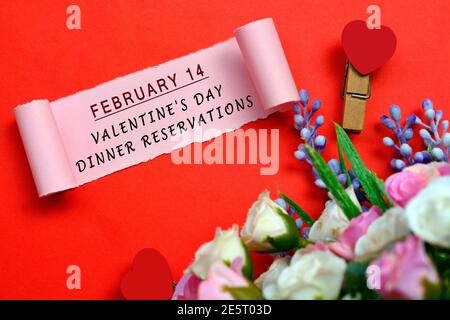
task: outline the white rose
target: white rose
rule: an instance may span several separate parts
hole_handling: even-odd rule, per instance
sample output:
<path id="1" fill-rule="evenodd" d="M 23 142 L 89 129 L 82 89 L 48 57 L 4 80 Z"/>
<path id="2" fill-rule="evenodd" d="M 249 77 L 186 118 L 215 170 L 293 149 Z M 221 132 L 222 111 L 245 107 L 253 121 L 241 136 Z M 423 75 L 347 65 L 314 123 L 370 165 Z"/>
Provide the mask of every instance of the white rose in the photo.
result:
<path id="1" fill-rule="evenodd" d="M 264 298 L 269 299 L 273 299 L 277 292 L 277 281 L 282 271 L 289 266 L 290 259 L 289 255 L 285 257 L 275 259 L 268 270 L 260 275 L 255 281 L 255 285 L 261 289 L 263 293 Z"/>
<path id="2" fill-rule="evenodd" d="M 216 262 L 221 261 L 229 265 L 237 258 L 242 258 L 243 266 L 242 271 L 246 276 L 250 278 L 252 277 L 253 269 L 252 263 L 246 248 L 239 236 L 239 229 L 237 225 L 233 225 L 233 227 L 227 230 L 223 231 L 219 228 L 217 228 L 215 238 L 210 242 L 204 244 L 199 248 L 195 254 L 195 259 L 185 272 L 191 272 L 202 279 L 206 279 L 210 266 Z"/>
<path id="3" fill-rule="evenodd" d="M 334 299 L 338 298 L 346 269 L 346 262 L 342 259 L 327 251 L 315 251 L 305 254 L 303 254 L 298 250 L 291 259 L 290 265 L 282 270 L 276 282 L 276 290 L 272 289 L 271 295 L 271 299 L 309 300 L 314 299 Z"/>
<path id="4" fill-rule="evenodd" d="M 450 177 L 446 176 L 437 179 L 433 181 L 426 187 L 422 190 L 410 201 L 405 209 L 406 216 L 409 226 L 413 232 L 427 242 L 450 249 Z"/>
<path id="5" fill-rule="evenodd" d="M 399 207 L 394 207 L 389 209 L 380 217 L 371 223 L 365 235 L 364 235 L 358 239 L 355 245 L 355 260 L 360 261 L 365 261 L 375 257 L 388 246 L 405 237 L 409 234 L 409 230 L 403 209 Z"/>
<path id="6" fill-rule="evenodd" d="M 259 196 L 258 200 L 253 204 L 248 213 L 247 219 L 241 232 L 241 237 L 249 250 L 259 252 L 270 252 L 285 251 L 298 246 L 299 240 L 299 233 L 294 219 L 280 206 L 270 199 L 268 191 L 264 191 Z"/>
<path id="7" fill-rule="evenodd" d="M 325 208 L 318 220 L 313 224 L 310 230 L 309 235 L 309 239 L 315 242 L 320 241 L 325 242 L 332 241 L 336 241 L 339 236 L 348 225 L 350 221 L 342 210 L 332 198 L 325 204 Z M 346 189 L 347 193 L 350 197 L 353 203 L 361 210 L 359 202 L 354 191 L 353 186 L 351 186 Z"/>

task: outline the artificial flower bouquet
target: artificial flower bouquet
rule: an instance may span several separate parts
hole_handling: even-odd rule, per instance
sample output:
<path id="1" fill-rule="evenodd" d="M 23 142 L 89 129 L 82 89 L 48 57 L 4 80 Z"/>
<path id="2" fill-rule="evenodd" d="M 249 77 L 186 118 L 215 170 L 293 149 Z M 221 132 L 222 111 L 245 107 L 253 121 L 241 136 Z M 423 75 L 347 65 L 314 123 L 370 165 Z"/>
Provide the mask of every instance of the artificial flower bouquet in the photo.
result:
<path id="1" fill-rule="evenodd" d="M 394 133 L 397 143 L 390 137 L 383 138 L 384 145 L 395 148 L 399 158 L 390 161 L 392 168 L 397 171 L 384 182 L 366 167 L 344 130 L 335 124 L 339 159 L 331 159 L 327 164 L 320 154 L 326 145 L 326 138 L 317 133 L 325 118 L 315 115 L 322 103 L 317 99 L 309 107 L 309 94 L 303 89 L 300 93 L 300 104 L 294 105 L 294 125 L 303 141 L 295 152 L 295 157 L 310 164 L 316 177 L 315 184 L 327 190 L 330 198 L 319 218 L 315 221 L 297 204 L 282 192 L 276 201 L 271 200 L 267 191 L 263 192 L 249 210 L 247 218 L 241 229 L 236 225 L 227 230 L 217 229 L 215 238 L 199 248 L 193 261 L 176 287 L 173 299 L 421 299 L 450 299 L 450 166 L 447 162 L 450 143 L 447 120 L 442 120 L 442 110 L 435 111 L 431 101 L 426 99 L 422 105 L 428 123 L 411 114 L 402 127 L 400 107 L 393 105 L 390 109 L 390 117 L 384 115 L 380 121 Z M 274 259 L 268 270 L 254 280 L 252 261 L 248 252 L 272 254 Z M 413 153 L 410 143 L 417 125 L 422 127 L 419 132 L 427 149 Z"/>

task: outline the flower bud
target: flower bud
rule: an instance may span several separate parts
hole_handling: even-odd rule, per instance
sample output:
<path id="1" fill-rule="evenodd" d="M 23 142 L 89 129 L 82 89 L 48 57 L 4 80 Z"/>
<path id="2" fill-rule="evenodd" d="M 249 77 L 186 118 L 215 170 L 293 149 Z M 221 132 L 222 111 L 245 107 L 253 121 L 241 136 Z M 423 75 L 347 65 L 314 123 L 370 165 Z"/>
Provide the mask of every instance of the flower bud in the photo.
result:
<path id="1" fill-rule="evenodd" d="M 444 120 L 443 122 L 442 120 L 441 126 L 443 131 L 446 132 L 447 132 L 448 128 L 449 128 L 449 124 L 448 120 Z"/>
<path id="2" fill-rule="evenodd" d="M 390 161 L 390 165 L 392 169 L 397 170 L 396 167 L 396 160 L 398 159 L 393 159 Z"/>
<path id="3" fill-rule="evenodd" d="M 341 173 L 343 174 L 340 174 L 337 176 L 338 180 L 341 185 L 346 185 L 347 179 L 347 175 L 345 173 Z"/>
<path id="4" fill-rule="evenodd" d="M 294 120 L 295 124 L 299 126 L 300 127 L 302 126 L 304 122 L 304 118 L 299 114 L 295 114 L 297 115 L 294 115 Z"/>
<path id="5" fill-rule="evenodd" d="M 326 186 L 324 182 L 320 179 L 316 179 L 315 182 L 314 182 L 317 187 L 322 188 L 326 188 Z"/>
<path id="6" fill-rule="evenodd" d="M 293 111 L 297 114 L 300 114 L 301 113 L 300 106 L 299 107 L 298 103 L 294 103 L 293 107 Z"/>
<path id="7" fill-rule="evenodd" d="M 306 153 L 302 151 L 298 150 L 294 152 L 294 154 L 295 158 L 301 161 L 305 160 L 306 158 Z"/>
<path id="8" fill-rule="evenodd" d="M 317 117 L 315 121 L 316 126 L 319 127 L 323 125 L 324 121 L 324 117 L 321 115 Z"/>
<path id="9" fill-rule="evenodd" d="M 423 163 L 424 161 L 424 157 L 422 153 L 423 152 L 416 152 L 413 158 L 415 164 L 416 163 Z"/>
<path id="10" fill-rule="evenodd" d="M 430 99 L 426 98 L 428 99 L 423 100 L 422 105 L 423 110 L 425 110 L 425 111 L 433 108 L 433 103 Z"/>
<path id="11" fill-rule="evenodd" d="M 395 162 L 395 169 L 399 171 L 403 170 L 406 166 L 404 162 L 402 160 L 398 159 L 396 159 Z"/>
<path id="12" fill-rule="evenodd" d="M 409 115 L 406 122 L 408 126 L 410 126 L 416 124 L 417 120 L 417 116 L 413 114 L 412 114 L 410 115 Z"/>
<path id="13" fill-rule="evenodd" d="M 250 251 L 261 252 L 279 252 L 288 250 L 298 246 L 299 240 L 299 236 L 295 220 L 284 210 L 276 203 L 269 198 L 269 191 L 264 191 L 260 195 L 258 200 L 253 204 L 248 213 L 247 219 L 241 232 L 242 239 Z"/>
<path id="14" fill-rule="evenodd" d="M 393 119 L 397 122 L 399 122 L 401 118 L 401 111 L 399 106 L 397 105 L 391 105 L 390 110 L 390 114 L 392 119 Z"/>
<path id="15" fill-rule="evenodd" d="M 331 170 L 332 170 L 335 175 L 337 175 L 341 173 L 341 167 L 340 162 L 336 159 L 332 159 L 328 161 L 328 165 Z"/>
<path id="16" fill-rule="evenodd" d="M 405 157 L 409 157 L 412 153 L 412 149 L 408 144 L 404 143 L 405 144 L 402 144 L 400 148 L 401 154 Z"/>
<path id="17" fill-rule="evenodd" d="M 322 103 L 321 100 L 317 99 L 316 98 L 313 102 L 311 107 L 312 111 L 313 112 L 314 112 L 318 111 L 321 107 Z"/>
<path id="18" fill-rule="evenodd" d="M 303 89 L 301 89 L 299 93 L 300 99 L 300 101 L 304 107 L 305 106 L 308 104 L 309 100 L 309 95 L 307 90 Z"/>
<path id="19" fill-rule="evenodd" d="M 303 140 L 307 141 L 310 137 L 311 135 L 311 131 L 307 128 L 303 128 L 300 133 L 300 137 L 301 136 Z"/>
<path id="20" fill-rule="evenodd" d="M 450 147 L 450 133 L 445 133 L 443 137 L 443 142 L 446 148 L 449 149 Z"/>
<path id="21" fill-rule="evenodd" d="M 361 185 L 359 180 L 356 178 L 351 181 L 354 189 L 355 190 L 359 189 Z"/>
<path id="22" fill-rule="evenodd" d="M 421 129 L 419 132 L 420 136 L 425 140 L 432 140 L 432 138 L 429 132 L 425 129 Z"/>
<path id="23" fill-rule="evenodd" d="M 431 153 L 434 159 L 438 161 L 442 161 L 444 157 L 444 153 L 443 150 L 437 147 L 433 148 Z"/>
<path id="24" fill-rule="evenodd" d="M 322 135 L 320 135 L 315 138 L 315 143 L 316 147 L 321 148 L 319 149 L 323 149 L 325 147 L 326 143 L 326 138 Z"/>
<path id="25" fill-rule="evenodd" d="M 412 139 L 413 135 L 413 130 L 411 128 L 407 128 L 409 129 L 405 130 L 404 134 L 404 138 L 408 141 Z"/>
<path id="26" fill-rule="evenodd" d="M 443 111 L 441 110 L 437 110 L 436 113 L 436 121 L 438 122 L 442 119 L 443 113 Z"/>
<path id="27" fill-rule="evenodd" d="M 389 129 L 393 130 L 396 127 L 394 122 L 390 119 L 387 116 L 383 115 L 380 120 L 383 125 Z"/>
<path id="28" fill-rule="evenodd" d="M 394 141 L 389 137 L 384 137 L 383 139 L 383 143 L 385 146 L 392 147 L 394 146 Z"/>
<path id="29" fill-rule="evenodd" d="M 433 160 L 431 155 L 430 153 L 426 151 L 422 151 L 422 155 L 424 160 L 423 162 L 426 163 L 428 163 L 432 161 Z"/>
<path id="30" fill-rule="evenodd" d="M 428 109 L 427 111 L 426 109 L 425 115 L 427 118 L 427 119 L 431 121 L 432 120 L 435 118 L 435 111 L 432 109 Z"/>

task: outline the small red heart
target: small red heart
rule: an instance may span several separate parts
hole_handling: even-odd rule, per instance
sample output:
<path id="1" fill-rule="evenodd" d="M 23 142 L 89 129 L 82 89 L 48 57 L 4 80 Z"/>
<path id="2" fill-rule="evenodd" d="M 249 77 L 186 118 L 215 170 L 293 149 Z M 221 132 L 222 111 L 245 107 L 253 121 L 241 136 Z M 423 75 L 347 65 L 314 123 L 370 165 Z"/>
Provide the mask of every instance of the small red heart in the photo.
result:
<path id="1" fill-rule="evenodd" d="M 355 20 L 346 25 L 342 33 L 342 45 L 349 61 L 355 68 L 359 72 L 364 75 L 368 74 L 378 69 L 390 59 L 395 52 L 397 40 L 393 31 L 388 26 L 383 26 L 379 29 L 369 29 L 364 21 L 359 20 Z"/>
<path id="2" fill-rule="evenodd" d="M 137 253 L 133 261 L 133 267 L 123 276 L 121 283 L 121 292 L 125 299 L 130 300 L 163 300 L 170 299 L 173 293 L 173 280 L 168 262 L 161 253 L 154 249 L 146 248 Z"/>

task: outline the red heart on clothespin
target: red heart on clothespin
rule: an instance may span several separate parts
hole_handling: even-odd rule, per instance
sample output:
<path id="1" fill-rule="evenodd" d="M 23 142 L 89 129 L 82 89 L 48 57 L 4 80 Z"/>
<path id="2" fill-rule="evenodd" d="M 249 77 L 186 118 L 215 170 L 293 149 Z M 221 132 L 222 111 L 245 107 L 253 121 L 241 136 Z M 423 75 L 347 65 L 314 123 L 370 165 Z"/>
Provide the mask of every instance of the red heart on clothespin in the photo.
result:
<path id="1" fill-rule="evenodd" d="M 173 293 L 173 280 L 169 266 L 169 265 L 164 256 L 156 250 L 147 248 L 137 253 L 134 259 L 132 268 L 123 276 L 121 283 L 121 292 L 125 299 L 130 300 L 165 300 L 170 299 Z"/>
<path id="2" fill-rule="evenodd" d="M 364 75 L 368 74 L 378 69 L 390 59 L 395 52 L 397 40 L 393 31 L 388 26 L 383 26 L 379 29 L 369 29 L 365 21 L 355 20 L 346 25 L 342 33 L 342 45 L 347 56 L 350 62 L 358 72 Z"/>

